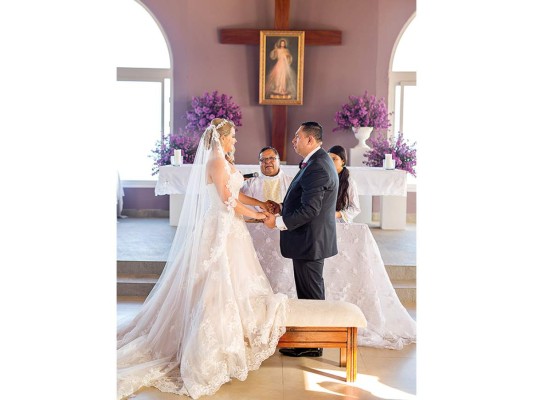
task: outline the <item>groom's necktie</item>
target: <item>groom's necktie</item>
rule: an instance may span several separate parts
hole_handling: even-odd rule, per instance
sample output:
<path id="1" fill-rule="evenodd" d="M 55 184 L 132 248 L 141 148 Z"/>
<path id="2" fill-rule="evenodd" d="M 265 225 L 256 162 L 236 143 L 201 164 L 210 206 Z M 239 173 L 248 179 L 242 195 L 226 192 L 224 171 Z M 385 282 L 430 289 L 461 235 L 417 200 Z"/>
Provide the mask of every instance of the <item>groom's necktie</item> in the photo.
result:
<path id="1" fill-rule="evenodd" d="M 301 169 L 305 167 L 308 163 L 306 162 L 301 161 L 299 164 L 299 168 Z"/>

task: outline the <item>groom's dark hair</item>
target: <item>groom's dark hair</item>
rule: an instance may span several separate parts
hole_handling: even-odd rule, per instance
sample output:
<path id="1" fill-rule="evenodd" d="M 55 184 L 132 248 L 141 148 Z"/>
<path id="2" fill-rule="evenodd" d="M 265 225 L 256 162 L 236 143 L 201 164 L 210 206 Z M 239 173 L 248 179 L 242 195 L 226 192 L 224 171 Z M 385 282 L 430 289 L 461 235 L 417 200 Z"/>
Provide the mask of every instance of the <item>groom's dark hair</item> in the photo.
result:
<path id="1" fill-rule="evenodd" d="M 314 136 L 317 141 L 318 142 L 322 142 L 322 133 L 323 129 L 321 125 L 318 123 L 313 121 L 310 121 L 300 124 L 304 127 L 303 130 L 307 135 L 311 135 Z"/>

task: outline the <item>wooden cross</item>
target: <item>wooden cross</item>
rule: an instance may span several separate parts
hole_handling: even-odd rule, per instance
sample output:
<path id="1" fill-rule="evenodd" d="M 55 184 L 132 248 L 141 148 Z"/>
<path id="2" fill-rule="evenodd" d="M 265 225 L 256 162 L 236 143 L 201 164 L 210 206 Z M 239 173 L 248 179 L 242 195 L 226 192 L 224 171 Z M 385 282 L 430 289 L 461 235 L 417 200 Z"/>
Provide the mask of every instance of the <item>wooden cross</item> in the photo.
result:
<path id="1" fill-rule="evenodd" d="M 272 105 L 272 133 L 271 138 L 272 146 L 278 150 L 281 160 L 286 160 L 287 122 L 288 105 Z M 258 45 L 260 41 L 260 29 L 220 29 L 220 42 L 224 44 L 239 44 Z M 340 31 L 332 30 L 305 30 L 305 45 L 341 45 L 342 35 Z M 289 30 L 289 22 L 290 0 L 275 0 L 275 26 L 274 30 Z"/>

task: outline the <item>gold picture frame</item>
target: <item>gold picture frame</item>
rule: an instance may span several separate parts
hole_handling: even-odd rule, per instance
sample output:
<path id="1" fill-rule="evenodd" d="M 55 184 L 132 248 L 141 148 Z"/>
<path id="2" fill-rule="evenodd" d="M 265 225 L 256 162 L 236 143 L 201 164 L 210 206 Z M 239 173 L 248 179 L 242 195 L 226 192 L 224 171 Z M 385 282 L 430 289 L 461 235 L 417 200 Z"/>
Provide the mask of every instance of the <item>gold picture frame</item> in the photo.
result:
<path id="1" fill-rule="evenodd" d="M 260 30 L 260 63 L 259 86 L 259 104 L 282 105 L 303 105 L 303 97 L 304 49 L 305 35 L 305 31 L 282 31 Z"/>

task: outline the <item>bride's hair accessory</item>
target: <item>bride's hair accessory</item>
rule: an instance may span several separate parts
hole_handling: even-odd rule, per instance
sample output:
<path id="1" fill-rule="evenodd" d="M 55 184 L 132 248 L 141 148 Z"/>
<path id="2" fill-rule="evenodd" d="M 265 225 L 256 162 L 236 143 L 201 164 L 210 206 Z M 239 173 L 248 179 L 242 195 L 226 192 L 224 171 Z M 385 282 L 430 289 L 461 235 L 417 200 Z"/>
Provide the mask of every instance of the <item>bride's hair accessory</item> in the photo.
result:
<path id="1" fill-rule="evenodd" d="M 209 126 L 212 127 L 216 130 L 217 130 L 223 126 L 229 121 L 225 119 L 223 119 L 219 124 L 215 126 L 212 124 Z"/>
<path id="2" fill-rule="evenodd" d="M 218 129 L 222 128 L 225 124 L 229 122 L 229 121 L 225 119 L 221 119 L 223 120 L 218 124 L 216 126 L 212 123 L 207 127 L 204 133 L 204 144 L 207 150 L 211 147 L 211 146 L 213 138 L 218 139 L 220 139 L 220 134 L 218 131 Z"/>

